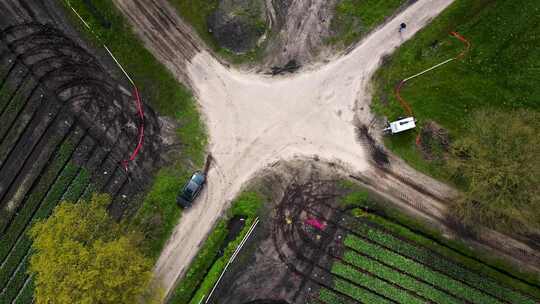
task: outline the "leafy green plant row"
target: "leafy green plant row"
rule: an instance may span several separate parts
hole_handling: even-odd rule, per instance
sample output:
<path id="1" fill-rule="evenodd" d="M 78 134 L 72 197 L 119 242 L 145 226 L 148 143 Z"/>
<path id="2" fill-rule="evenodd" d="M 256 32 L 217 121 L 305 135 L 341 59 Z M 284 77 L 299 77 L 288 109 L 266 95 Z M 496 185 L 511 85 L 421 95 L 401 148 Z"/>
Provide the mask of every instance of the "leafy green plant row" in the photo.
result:
<path id="1" fill-rule="evenodd" d="M 25 284 L 19 295 L 13 303 L 14 304 L 24 304 L 33 303 L 34 297 L 34 284 L 33 277 L 28 278 L 29 281 Z"/>
<path id="2" fill-rule="evenodd" d="M 374 291 L 381 295 L 385 296 L 400 303 L 423 304 L 423 300 L 400 289 L 376 277 L 366 274 L 360 272 L 347 265 L 340 262 L 335 262 L 332 267 L 332 273 L 337 274 L 354 282 L 361 285 L 366 288 Z"/>
<path id="3" fill-rule="evenodd" d="M 4 291 L 0 296 L 0 304 L 9 304 L 17 295 L 21 289 L 24 285 L 28 276 L 27 271 L 29 264 L 29 258 L 30 254 L 28 254 L 21 263 L 19 267 L 11 278 Z"/>
<path id="4" fill-rule="evenodd" d="M 321 288 L 319 291 L 319 299 L 328 304 L 341 304 L 345 302 L 337 295 L 333 292 L 325 288 Z"/>
<path id="5" fill-rule="evenodd" d="M 390 248 L 405 256 L 415 258 L 423 262 L 439 271 L 464 281 L 477 288 L 487 292 L 512 303 L 516 303 L 523 304 L 527 303 L 534 304 L 536 302 L 520 294 L 502 286 L 486 276 L 481 276 L 475 273 L 432 252 L 399 239 L 381 230 L 370 227 L 366 224 L 356 224 L 362 231 L 362 235 L 375 242 Z"/>
<path id="6" fill-rule="evenodd" d="M 2 121 L 2 124 L 0 124 L 0 137 L 8 131 L 12 124 L 13 120 L 15 120 L 19 112 L 25 104 L 25 100 L 21 99 L 20 93 L 27 89 L 29 90 L 32 88 L 25 88 L 27 85 L 23 85 L 16 94 L 12 97 L 2 115 L 0 118 L 0 121 Z M 30 83 L 35 84 L 33 81 Z"/>
<path id="7" fill-rule="evenodd" d="M 59 148 L 53 159 L 41 176 L 40 176 L 37 184 L 33 190 L 23 203 L 24 204 L 15 217 L 13 221 L 0 241 L 0 260 L 4 260 L 11 248 L 28 224 L 32 217 L 34 212 L 45 196 L 49 188 L 51 181 L 53 181 L 60 172 L 64 166 L 69 160 L 71 154 L 75 149 L 70 140 L 74 136 L 72 132 L 71 137 L 66 140 Z"/>
<path id="8" fill-rule="evenodd" d="M 372 215 L 369 219 L 369 221 L 377 224 L 385 229 L 415 242 L 423 246 L 435 251 L 439 254 L 446 257 L 451 258 L 459 262 L 471 271 L 474 271 L 474 276 L 482 278 L 484 284 L 491 285 L 493 290 L 497 292 L 496 295 L 503 298 L 506 296 L 510 299 L 514 299 L 517 301 L 527 301 L 528 299 L 518 292 L 510 289 L 486 278 L 485 275 L 489 275 L 489 276 L 511 285 L 512 287 L 526 290 L 530 289 L 530 287 L 517 280 L 505 275 L 466 256 L 457 252 L 450 248 L 441 245 L 433 240 L 415 232 L 399 224 L 391 222 L 380 216 Z"/>
<path id="9" fill-rule="evenodd" d="M 345 240 L 345 245 L 350 248 L 356 250 L 376 259 L 383 261 L 392 266 L 414 276 L 420 277 L 431 284 L 437 286 L 454 294 L 462 295 L 467 300 L 473 303 L 501 303 L 500 301 L 471 287 L 444 274 L 431 269 L 423 264 L 417 262 L 409 258 L 375 244 L 370 243 L 353 235 L 348 235 Z"/>
<path id="10" fill-rule="evenodd" d="M 430 300 L 440 304 L 458 304 L 463 302 L 449 294 L 439 290 L 430 285 L 420 281 L 413 277 L 399 272 L 374 260 L 362 256 L 352 251 L 346 251 L 343 257 L 345 261 L 387 280 L 404 288 L 415 292 L 420 295 Z"/>
<path id="11" fill-rule="evenodd" d="M 61 201 L 66 201 L 75 202 L 83 193 L 85 189 L 88 185 L 90 181 L 90 174 L 88 170 L 84 168 L 80 168 L 79 172 L 71 184 L 63 195 Z"/>
<path id="12" fill-rule="evenodd" d="M 346 281 L 334 277 L 334 287 L 336 290 L 345 294 L 364 303 L 376 303 L 380 304 L 387 303 L 392 303 L 386 299 L 379 296 L 365 289 L 360 288 Z"/>
<path id="13" fill-rule="evenodd" d="M 0 286 L 4 286 L 9 278 L 10 275 L 27 253 L 31 245 L 31 241 L 26 234 L 32 223 L 39 219 L 45 218 L 49 215 L 60 200 L 63 193 L 73 179 L 78 170 L 78 166 L 71 163 L 68 163 L 43 200 L 40 204 L 38 209 L 34 215 L 27 224 L 24 230 L 24 234 L 20 235 L 19 239 L 15 244 L 5 262 L 0 269 Z"/>

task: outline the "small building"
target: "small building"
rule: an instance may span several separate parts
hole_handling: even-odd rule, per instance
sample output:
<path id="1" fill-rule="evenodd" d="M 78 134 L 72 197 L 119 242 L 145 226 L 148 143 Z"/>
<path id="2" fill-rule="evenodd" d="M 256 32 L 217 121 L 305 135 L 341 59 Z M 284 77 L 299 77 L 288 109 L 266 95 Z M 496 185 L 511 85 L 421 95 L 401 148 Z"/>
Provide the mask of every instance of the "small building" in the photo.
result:
<path id="1" fill-rule="evenodd" d="M 414 117 L 406 117 L 408 118 L 403 118 L 393 122 L 390 122 L 388 127 L 384 129 L 385 132 L 391 134 L 395 134 L 406 131 L 407 130 L 414 129 L 416 126 Z"/>

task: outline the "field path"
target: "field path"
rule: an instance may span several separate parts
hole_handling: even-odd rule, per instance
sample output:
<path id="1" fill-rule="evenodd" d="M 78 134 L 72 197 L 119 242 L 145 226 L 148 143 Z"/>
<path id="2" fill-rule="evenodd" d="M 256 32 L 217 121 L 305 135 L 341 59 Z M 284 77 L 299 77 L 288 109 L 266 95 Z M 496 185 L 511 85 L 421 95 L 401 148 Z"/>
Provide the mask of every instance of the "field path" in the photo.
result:
<path id="1" fill-rule="evenodd" d="M 356 126 L 360 124 L 369 125 L 373 117 L 369 110 L 370 97 L 369 82 L 384 56 L 392 52 L 447 7 L 454 0 L 419 0 L 367 37 L 346 55 L 334 58 L 330 63 L 290 76 L 273 78 L 232 69 L 222 64 L 204 49 L 192 31 L 175 13 L 166 0 L 144 1 L 145 5 L 138 0 L 113 0 L 128 18 L 149 49 L 182 81 L 191 86 L 197 99 L 208 130 L 210 141 L 209 149 L 215 160 L 209 172 L 208 185 L 192 208 L 185 211 L 155 266 L 155 273 L 162 280 L 166 293 L 170 292 L 178 278 L 182 275 L 216 221 L 245 183 L 259 171 L 280 160 L 317 157 L 322 160 L 336 163 L 345 173 L 354 175 L 388 198 L 422 216 L 439 220 L 445 220 L 445 201 L 454 195 L 454 191 L 442 183 L 416 172 L 393 156 L 391 172 L 383 172 L 371 164 L 368 147 L 357 140 Z M 505 242 L 505 247 L 529 249 L 524 244 Z M 400 22 L 407 22 L 407 30 L 399 35 L 398 30 Z"/>

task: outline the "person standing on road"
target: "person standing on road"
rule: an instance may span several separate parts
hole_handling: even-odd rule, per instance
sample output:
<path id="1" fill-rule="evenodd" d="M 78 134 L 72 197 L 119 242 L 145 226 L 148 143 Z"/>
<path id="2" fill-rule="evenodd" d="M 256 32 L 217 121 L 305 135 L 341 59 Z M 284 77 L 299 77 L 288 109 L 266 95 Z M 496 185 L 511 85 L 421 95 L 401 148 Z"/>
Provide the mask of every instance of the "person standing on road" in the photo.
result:
<path id="1" fill-rule="evenodd" d="M 406 23 L 402 23 L 400 24 L 399 33 L 403 33 L 401 32 L 406 29 Z"/>

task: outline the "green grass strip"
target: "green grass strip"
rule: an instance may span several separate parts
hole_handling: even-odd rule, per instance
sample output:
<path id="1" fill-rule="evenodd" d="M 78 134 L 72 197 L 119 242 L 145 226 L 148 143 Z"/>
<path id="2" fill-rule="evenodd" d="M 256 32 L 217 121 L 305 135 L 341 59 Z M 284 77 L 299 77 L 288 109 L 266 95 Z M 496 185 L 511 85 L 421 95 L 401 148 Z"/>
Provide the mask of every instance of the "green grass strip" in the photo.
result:
<path id="1" fill-rule="evenodd" d="M 362 235 L 375 242 L 390 248 L 403 255 L 419 260 L 448 275 L 466 282 L 471 285 L 503 299 L 511 303 L 522 304 L 535 304 L 535 301 L 497 283 L 488 277 L 479 275 L 458 264 L 442 258 L 432 252 L 401 240 L 381 230 L 372 228 L 364 224 L 357 224 L 362 231 Z M 421 238 L 416 236 L 415 239 Z M 411 236 L 409 233 L 407 236 Z"/>
<path id="2" fill-rule="evenodd" d="M 413 291 L 426 298 L 440 304 L 458 304 L 463 302 L 446 293 L 441 291 L 428 284 L 421 282 L 410 276 L 401 273 L 376 261 L 364 257 L 352 251 L 346 251 L 343 257 L 345 261 L 354 265 L 364 270 L 372 273 L 393 283 L 401 286 L 406 289 Z"/>
<path id="3" fill-rule="evenodd" d="M 391 302 L 375 294 L 364 289 L 358 287 L 346 281 L 340 279 L 334 278 L 334 288 L 338 291 L 362 302 L 363 303 L 375 303 L 380 304 L 387 303 L 391 303 Z"/>
<path id="4" fill-rule="evenodd" d="M 332 273 L 339 275 L 382 295 L 401 303 L 414 304 L 423 304 L 424 301 L 378 278 L 359 272 L 353 268 L 340 262 L 335 262 L 332 267 Z"/>
<path id="5" fill-rule="evenodd" d="M 354 249 L 376 259 L 385 261 L 388 264 L 414 276 L 422 277 L 426 281 L 434 285 L 446 290 L 452 291 L 452 293 L 460 295 L 467 300 L 477 304 L 490 303 L 501 303 L 494 298 L 451 278 L 444 274 L 433 270 L 424 265 L 413 260 L 379 246 L 370 243 L 355 236 L 350 235 L 345 238 L 345 245 L 350 248 Z"/>

